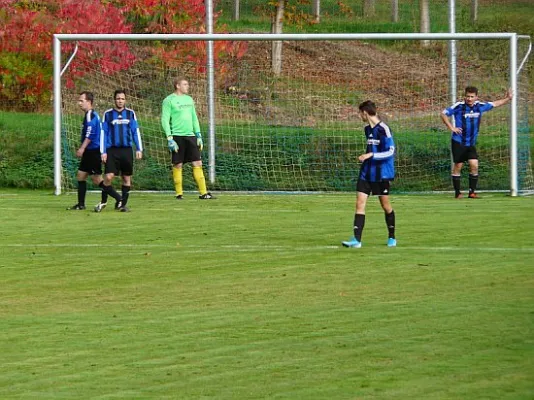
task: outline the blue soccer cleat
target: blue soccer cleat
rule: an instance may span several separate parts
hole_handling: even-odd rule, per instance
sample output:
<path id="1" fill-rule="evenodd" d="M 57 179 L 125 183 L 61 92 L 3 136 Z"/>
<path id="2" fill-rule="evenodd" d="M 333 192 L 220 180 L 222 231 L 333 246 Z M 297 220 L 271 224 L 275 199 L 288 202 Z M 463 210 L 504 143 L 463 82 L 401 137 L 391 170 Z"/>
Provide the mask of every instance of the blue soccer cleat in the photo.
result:
<path id="1" fill-rule="evenodd" d="M 353 248 L 361 248 L 362 245 L 360 241 L 358 241 L 355 237 L 351 237 L 348 241 L 343 241 L 342 244 L 344 247 Z"/>
<path id="2" fill-rule="evenodd" d="M 397 244 L 396 239 L 392 238 L 388 238 L 387 245 L 389 247 L 396 247 Z"/>

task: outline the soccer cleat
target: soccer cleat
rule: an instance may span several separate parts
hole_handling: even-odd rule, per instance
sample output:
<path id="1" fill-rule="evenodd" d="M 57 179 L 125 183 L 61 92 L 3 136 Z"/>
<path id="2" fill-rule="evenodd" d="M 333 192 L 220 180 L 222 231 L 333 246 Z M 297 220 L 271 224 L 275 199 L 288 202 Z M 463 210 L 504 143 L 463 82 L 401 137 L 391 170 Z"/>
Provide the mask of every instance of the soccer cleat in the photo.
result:
<path id="1" fill-rule="evenodd" d="M 456 197 L 454 198 L 458 199 L 462 199 L 463 197 L 463 195 L 464 194 L 460 193 L 454 196 Z"/>
<path id="2" fill-rule="evenodd" d="M 216 199 L 211 193 L 207 192 L 206 194 L 202 195 L 199 196 L 199 199 Z"/>
<path id="3" fill-rule="evenodd" d="M 387 245 L 389 247 L 396 247 L 397 243 L 395 238 L 388 238 Z"/>
<path id="4" fill-rule="evenodd" d="M 68 207 L 67 210 L 84 210 L 86 209 L 85 205 L 81 205 L 77 203 L 78 204 L 73 205 L 72 207 Z"/>
<path id="5" fill-rule="evenodd" d="M 115 210 L 119 210 L 122 206 L 122 201 L 120 200 L 121 201 L 116 201 L 115 206 L 114 205 Z"/>
<path id="6" fill-rule="evenodd" d="M 129 207 L 123 206 L 119 208 L 119 211 L 122 212 L 130 212 L 130 209 L 128 208 Z"/>
<path id="7" fill-rule="evenodd" d="M 347 241 L 343 241 L 342 244 L 344 247 L 353 248 L 361 248 L 362 245 L 360 241 L 358 241 L 354 236 Z"/>
<path id="8" fill-rule="evenodd" d="M 482 198 L 475 193 L 469 193 L 468 198 L 473 199 L 479 199 Z"/>
<path id="9" fill-rule="evenodd" d="M 102 211 L 107 205 L 107 203 L 105 203 L 99 202 L 94 208 L 94 212 L 96 212 L 98 213 Z"/>
<path id="10" fill-rule="evenodd" d="M 183 195 L 178 195 L 174 198 L 176 198 L 176 200 L 183 200 Z"/>

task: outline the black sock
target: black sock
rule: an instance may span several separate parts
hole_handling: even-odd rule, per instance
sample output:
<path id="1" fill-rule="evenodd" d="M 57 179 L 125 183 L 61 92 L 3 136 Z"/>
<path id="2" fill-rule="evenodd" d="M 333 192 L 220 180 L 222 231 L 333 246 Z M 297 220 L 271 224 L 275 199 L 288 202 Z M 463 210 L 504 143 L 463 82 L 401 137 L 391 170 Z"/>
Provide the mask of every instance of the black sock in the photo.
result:
<path id="1" fill-rule="evenodd" d="M 355 214 L 354 219 L 354 228 L 353 226 L 354 232 L 354 236 L 357 240 L 361 242 L 361 239 L 363 230 L 365 223 L 365 214 Z"/>
<path id="2" fill-rule="evenodd" d="M 461 177 L 460 176 L 452 175 L 452 181 L 455 192 L 455 194 L 457 197 L 460 193 L 460 181 Z"/>
<path id="3" fill-rule="evenodd" d="M 393 209 L 390 214 L 385 213 L 385 219 L 388 231 L 388 237 L 394 239 L 395 237 L 395 214 Z"/>
<path id="4" fill-rule="evenodd" d="M 478 178 L 478 173 L 477 175 L 469 174 L 469 193 L 475 193 L 475 192 L 477 188 Z"/>
<path id="5" fill-rule="evenodd" d="M 111 185 L 109 186 L 103 185 L 103 190 L 110 196 L 114 198 L 117 202 L 120 201 L 121 201 L 121 197 Z"/>
<path id="6" fill-rule="evenodd" d="M 84 206 L 85 204 L 85 200 L 87 188 L 87 184 L 86 181 L 78 181 L 78 203 L 80 206 Z"/>
<path id="7" fill-rule="evenodd" d="M 129 196 L 129 191 L 130 193 L 131 186 L 128 186 L 122 185 L 122 205 L 123 207 L 127 204 Z"/>
<path id="8" fill-rule="evenodd" d="M 99 186 L 102 190 L 101 195 L 101 203 L 107 203 L 108 195 L 108 194 L 104 189 L 104 181 L 103 181 L 101 182 L 100 182 Z"/>

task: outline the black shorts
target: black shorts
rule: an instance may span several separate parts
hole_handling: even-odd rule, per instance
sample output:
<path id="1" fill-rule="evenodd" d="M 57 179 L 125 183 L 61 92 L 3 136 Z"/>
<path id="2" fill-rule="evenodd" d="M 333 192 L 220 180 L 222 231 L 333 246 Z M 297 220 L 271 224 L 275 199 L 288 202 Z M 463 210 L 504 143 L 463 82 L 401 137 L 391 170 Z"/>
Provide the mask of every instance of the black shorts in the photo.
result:
<path id="1" fill-rule="evenodd" d="M 454 163 L 462 163 L 472 159 L 478 160 L 478 155 L 475 146 L 465 146 L 451 139 L 451 150 Z"/>
<path id="2" fill-rule="evenodd" d="M 359 179 L 357 183 L 357 192 L 361 192 L 369 195 L 371 194 L 381 196 L 386 196 L 390 194 L 390 181 L 372 182 L 367 181 Z"/>
<path id="3" fill-rule="evenodd" d="M 197 146 L 197 140 L 196 136 L 173 136 L 174 140 L 175 140 L 179 147 L 178 152 L 172 152 L 172 165 L 178 164 L 201 160 L 201 156 L 200 151 Z"/>
<path id="4" fill-rule="evenodd" d="M 88 173 L 90 175 L 102 175 L 102 167 L 101 154 L 99 149 L 93 149 L 91 150 L 85 150 L 82 156 L 79 166 L 78 170 L 84 172 Z"/>
<path id="5" fill-rule="evenodd" d="M 105 174 L 112 173 L 115 175 L 121 174 L 123 176 L 133 176 L 133 149 L 130 147 L 112 147 L 107 150 L 107 161 L 105 165 Z"/>

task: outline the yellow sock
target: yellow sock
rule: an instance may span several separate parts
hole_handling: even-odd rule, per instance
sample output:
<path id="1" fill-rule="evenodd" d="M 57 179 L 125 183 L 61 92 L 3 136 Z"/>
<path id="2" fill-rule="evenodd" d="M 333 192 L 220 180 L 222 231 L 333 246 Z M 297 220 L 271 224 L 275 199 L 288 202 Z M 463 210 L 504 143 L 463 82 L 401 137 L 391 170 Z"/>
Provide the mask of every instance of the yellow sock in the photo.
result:
<path id="1" fill-rule="evenodd" d="M 176 195 L 183 195 L 183 185 L 182 172 L 182 168 L 174 168 L 174 166 L 172 170 L 173 172 L 173 178 Z"/>
<path id="2" fill-rule="evenodd" d="M 203 195 L 207 193 L 207 191 L 205 179 L 202 167 L 200 166 L 193 166 L 193 176 L 198 187 L 198 188 L 200 195 Z"/>

